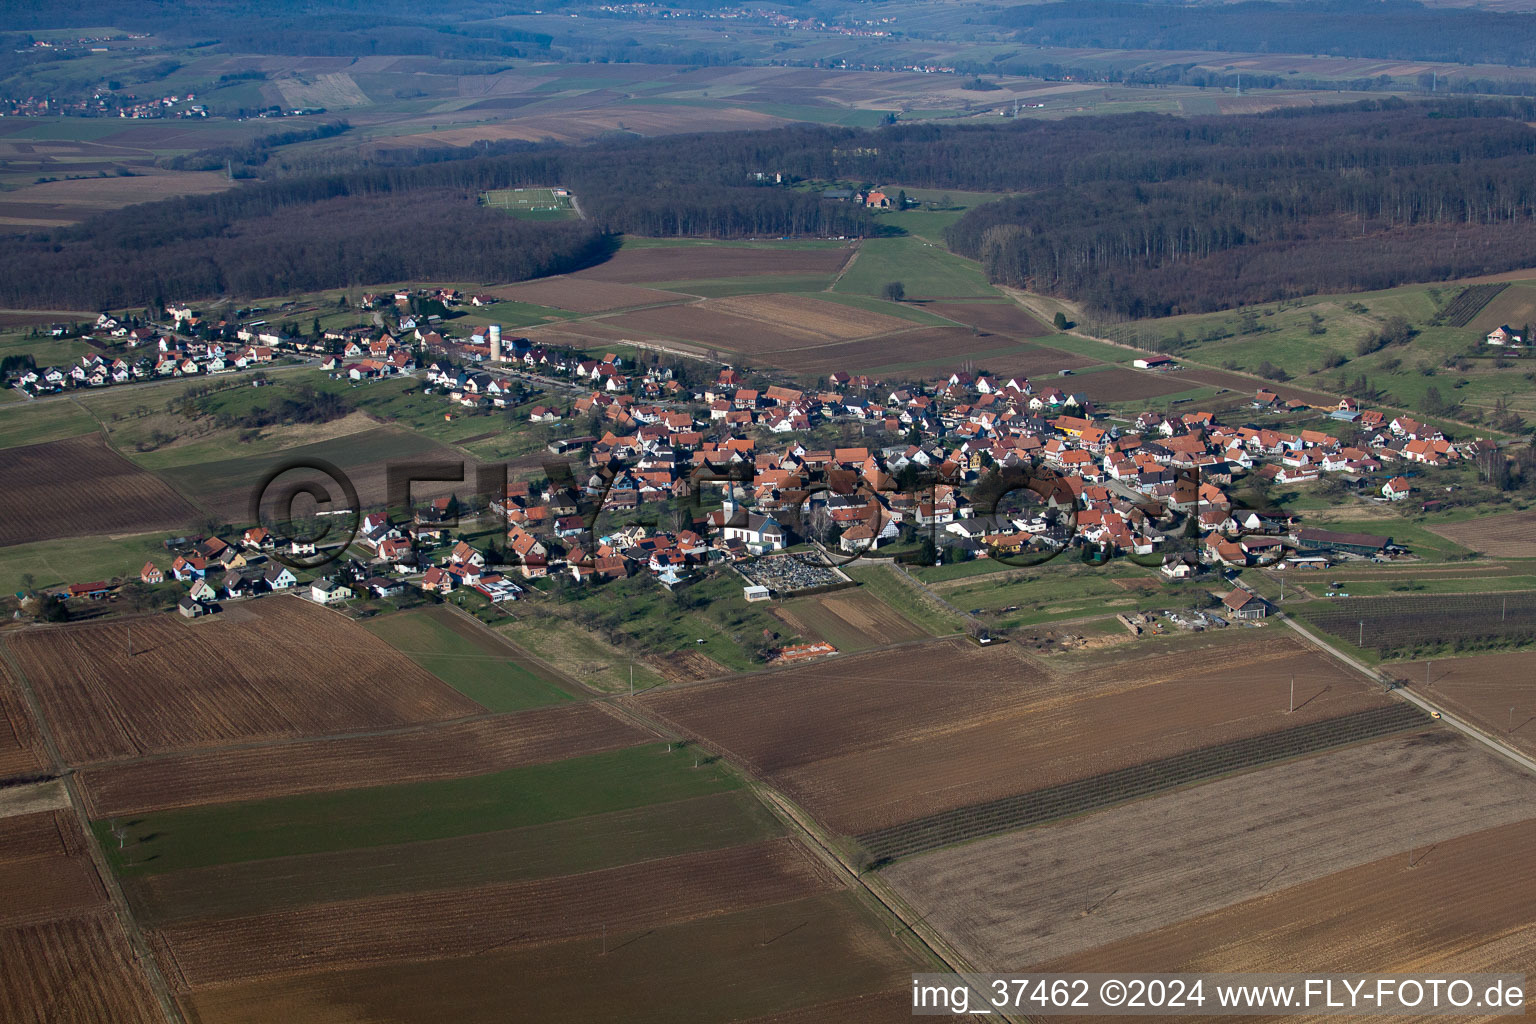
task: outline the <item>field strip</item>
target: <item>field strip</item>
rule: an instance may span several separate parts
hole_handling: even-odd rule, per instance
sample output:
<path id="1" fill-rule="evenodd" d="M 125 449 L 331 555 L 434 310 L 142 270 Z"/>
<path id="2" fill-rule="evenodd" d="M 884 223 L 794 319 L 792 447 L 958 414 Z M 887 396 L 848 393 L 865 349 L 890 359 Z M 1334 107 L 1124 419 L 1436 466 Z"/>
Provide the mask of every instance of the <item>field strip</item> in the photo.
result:
<path id="1" fill-rule="evenodd" d="M 117 875 L 112 869 L 93 831 L 74 777 L 66 773 L 62 779 L 68 804 L 84 837 L 84 843 L 96 872 L 102 881 L 136 962 L 140 965 L 146 982 L 158 1003 L 166 1020 L 172 1024 L 185 1024 L 185 1020 L 168 986 L 150 946 L 131 909 Z M 51 725 L 43 714 L 40 702 L 10 648 L 0 643 L 0 657 L 5 660 L 19 687 L 32 715 L 49 760 L 55 768 L 61 768 L 65 763 L 53 736 Z"/>
<path id="2" fill-rule="evenodd" d="M 1026 831 L 1008 833 L 903 861 L 879 872 L 975 961 L 1021 967 L 1081 952 L 1396 855 L 1409 855 L 1474 831 L 1529 820 L 1536 778 L 1481 749 L 1450 729 L 1391 737 L 1232 776 Z M 978 898 L 956 900 L 955 893 L 978 893 Z"/>
<path id="3" fill-rule="evenodd" d="M 0 819 L 43 811 L 63 809 L 68 806 L 68 794 L 61 779 L 51 779 L 46 781 L 31 784 L 11 786 L 0 790 Z"/>
<path id="4" fill-rule="evenodd" d="M 1030 792 L 947 811 L 855 837 L 876 860 L 885 861 L 1083 813 L 1174 788 L 1340 746 L 1425 727 L 1430 721 L 1421 709 L 1398 703 L 1244 739 L 1227 742 Z"/>
<path id="5" fill-rule="evenodd" d="M 762 800 L 788 828 L 791 834 L 847 885 L 867 895 L 881 914 L 886 915 L 900 925 L 896 935 L 914 944 L 924 956 L 952 972 L 963 972 L 974 967 L 932 928 L 917 929 L 924 923 L 888 887 L 877 881 L 872 884 L 862 871 L 854 867 L 811 817 L 747 766 L 728 758 L 723 750 L 696 738 L 693 743 L 717 756 L 750 781 L 749 789 Z M 614 708 L 638 725 L 665 735 L 673 733 L 675 728 L 669 720 L 642 707 L 632 700 L 615 700 Z M 998 1018 L 1009 1023 L 1028 1019 L 1000 1013 Z"/>

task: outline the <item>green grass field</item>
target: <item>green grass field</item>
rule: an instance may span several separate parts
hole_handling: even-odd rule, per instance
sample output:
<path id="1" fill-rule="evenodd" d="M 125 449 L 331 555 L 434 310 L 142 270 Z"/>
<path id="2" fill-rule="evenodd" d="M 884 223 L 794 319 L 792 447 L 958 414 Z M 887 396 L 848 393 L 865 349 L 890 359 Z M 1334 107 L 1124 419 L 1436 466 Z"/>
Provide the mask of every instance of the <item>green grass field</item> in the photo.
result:
<path id="1" fill-rule="evenodd" d="M 695 750 L 668 746 L 658 741 L 637 747 L 466 778 L 393 785 L 151 813 L 135 817 L 123 850 L 110 833 L 115 823 L 107 819 L 93 824 L 119 874 L 139 875 L 300 855 L 439 839 L 536 825 L 711 794 L 740 787 L 740 780 L 714 761 L 694 768 Z"/>
<path id="2" fill-rule="evenodd" d="M 914 236 L 867 239 L 861 244 L 857 256 L 834 287 L 834 291 L 880 296 L 886 283 L 900 281 L 904 286 L 907 297 L 915 298 L 974 297 L 994 297 L 999 294 L 986 280 L 978 264 L 950 253 L 938 242 L 928 242 Z"/>
<path id="3" fill-rule="evenodd" d="M 157 927 L 181 920 L 283 910 L 318 902 L 560 876 L 752 842 L 783 834 L 782 825 L 746 790 L 731 791 L 500 831 L 364 849 L 327 852 L 255 862 L 218 865 L 126 879 L 125 890 L 142 922 Z"/>
<path id="4" fill-rule="evenodd" d="M 168 569 L 175 556 L 166 551 L 162 542 L 170 534 L 159 532 L 118 539 L 100 536 L 44 541 L 0 548 L 0 593 L 13 593 L 22 587 L 22 576 L 30 574 L 37 588 L 130 575 L 136 579 L 145 561 L 153 561 L 163 569 Z"/>
<path id="5" fill-rule="evenodd" d="M 98 425 L 91 415 L 67 397 L 60 397 L 8 404 L 0 409 L 0 449 L 29 445 L 78 436 L 97 430 Z"/>
<path id="6" fill-rule="evenodd" d="M 368 620 L 364 626 L 461 693 L 492 711 L 508 712 L 573 700 L 575 696 L 552 680 L 539 673 L 535 665 L 505 643 L 460 620 L 448 609 L 437 607 L 394 614 Z"/>

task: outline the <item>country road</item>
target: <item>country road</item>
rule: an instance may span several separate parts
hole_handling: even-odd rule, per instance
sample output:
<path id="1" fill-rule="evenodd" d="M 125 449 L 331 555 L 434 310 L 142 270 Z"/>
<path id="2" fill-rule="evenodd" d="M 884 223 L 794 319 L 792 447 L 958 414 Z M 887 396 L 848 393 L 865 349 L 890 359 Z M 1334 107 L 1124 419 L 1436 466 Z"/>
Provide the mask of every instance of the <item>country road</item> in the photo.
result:
<path id="1" fill-rule="evenodd" d="M 1403 687 L 1397 687 L 1394 692 L 1404 699 L 1428 712 L 1440 714 L 1442 722 L 1532 773 L 1536 773 L 1536 761 L 1478 728 L 1447 714 L 1439 705 Z M 1339 649 L 1298 623 L 1291 617 L 1282 613 L 1279 617 L 1282 622 L 1310 643 L 1346 665 L 1376 681 L 1381 682 L 1380 673 Z"/>

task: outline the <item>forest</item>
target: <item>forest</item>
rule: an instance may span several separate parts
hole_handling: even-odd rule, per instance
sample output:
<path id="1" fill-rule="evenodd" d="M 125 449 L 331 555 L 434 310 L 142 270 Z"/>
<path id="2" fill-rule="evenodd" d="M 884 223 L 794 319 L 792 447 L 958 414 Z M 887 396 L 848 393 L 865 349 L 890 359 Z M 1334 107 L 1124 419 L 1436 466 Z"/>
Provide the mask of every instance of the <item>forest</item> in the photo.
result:
<path id="1" fill-rule="evenodd" d="M 261 180 L 218 194 L 146 204 L 96 216 L 79 225 L 19 238 L 0 250 L 0 306 L 68 308 L 141 306 L 157 297 L 258 296 L 393 280 L 508 281 L 573 269 L 604 258 L 617 234 L 706 237 L 867 236 L 896 231 L 881 217 L 853 204 L 827 201 L 805 183 L 834 180 L 1016 194 L 970 210 L 947 230 L 951 249 L 981 261 L 992 280 L 1072 297 L 1103 314 L 1134 317 L 1214 309 L 1320 291 L 1343 291 L 1500 271 L 1536 263 L 1536 130 L 1536 103 L 1453 99 L 1421 103 L 1387 100 L 1238 117 L 1185 118 L 1139 114 L 986 125 L 902 125 L 866 130 L 817 126 L 648 139 L 616 138 L 584 146 L 516 143 L 392 156 L 388 164 L 353 155 L 351 168 L 292 175 L 260 165 Z M 551 183 L 573 188 L 587 217 L 582 223 L 521 222 L 476 206 L 479 191 Z"/>
<path id="2" fill-rule="evenodd" d="M 999 25 L 1014 28 L 1019 42 L 1054 47 L 1258 52 L 1529 66 L 1536 62 L 1536 15 L 1485 10 L 1472 7 L 1427 7 L 1412 0 L 1309 0 L 1303 3 L 1255 0 L 1226 4 L 1183 5 L 1112 0 L 1071 0 L 1057 3 L 1012 5 L 994 17 Z"/>

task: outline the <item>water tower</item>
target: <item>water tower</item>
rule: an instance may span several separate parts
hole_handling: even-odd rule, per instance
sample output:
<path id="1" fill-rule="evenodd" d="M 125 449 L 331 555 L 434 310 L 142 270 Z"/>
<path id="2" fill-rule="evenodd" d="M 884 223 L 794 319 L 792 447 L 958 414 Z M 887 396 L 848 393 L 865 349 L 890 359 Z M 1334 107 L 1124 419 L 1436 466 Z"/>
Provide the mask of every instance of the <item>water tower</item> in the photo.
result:
<path id="1" fill-rule="evenodd" d="M 503 355 L 501 333 L 501 327 L 497 325 L 490 325 L 488 329 L 489 336 L 490 358 L 492 362 L 503 362 Z"/>

